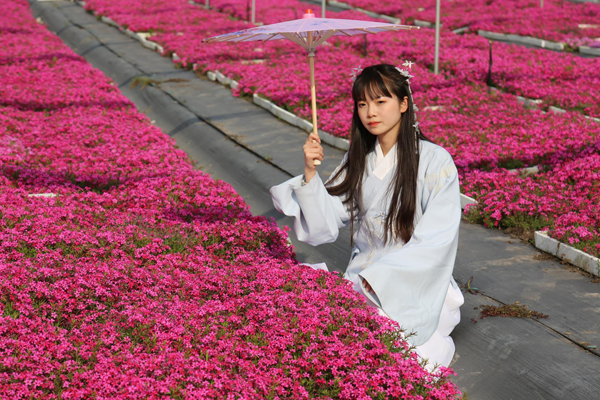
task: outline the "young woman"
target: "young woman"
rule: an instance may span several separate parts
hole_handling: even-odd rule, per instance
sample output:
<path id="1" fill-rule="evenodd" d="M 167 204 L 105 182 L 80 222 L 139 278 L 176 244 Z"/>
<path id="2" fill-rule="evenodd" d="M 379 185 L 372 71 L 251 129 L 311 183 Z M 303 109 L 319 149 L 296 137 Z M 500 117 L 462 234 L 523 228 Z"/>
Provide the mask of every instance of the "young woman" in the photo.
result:
<path id="1" fill-rule="evenodd" d="M 299 240 L 315 245 L 336 241 L 340 227 L 351 225 L 354 232 L 351 259 L 344 277 L 354 283 L 354 288 L 383 314 L 395 320 L 408 332 L 415 332 L 408 340 L 432 368 L 436 364 L 448 366 L 454 354 L 454 344 L 449 335 L 460 319 L 459 308 L 464 299 L 452 276 L 457 248 L 461 214 L 458 173 L 451 157 L 443 148 L 432 143 L 420 132 L 416 118 L 408 72 L 389 65 L 375 65 L 364 69 L 354 82 L 352 93 L 354 104 L 350 147 L 341 164 L 324 185 L 314 165 L 314 159 L 324 159 L 319 137 L 311 134 L 304 146 L 305 173 L 271 189 L 275 207 L 284 214 L 295 217 L 294 227 Z"/>

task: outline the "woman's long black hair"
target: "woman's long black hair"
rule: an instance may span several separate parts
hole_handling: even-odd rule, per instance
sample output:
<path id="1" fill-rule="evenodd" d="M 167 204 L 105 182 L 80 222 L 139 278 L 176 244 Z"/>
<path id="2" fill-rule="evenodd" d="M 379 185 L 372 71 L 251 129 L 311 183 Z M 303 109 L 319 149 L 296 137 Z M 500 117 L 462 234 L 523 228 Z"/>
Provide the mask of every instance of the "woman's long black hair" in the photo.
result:
<path id="1" fill-rule="evenodd" d="M 391 200 L 385 223 L 385 244 L 389 239 L 409 242 L 414 230 L 414 220 L 417 204 L 417 179 L 420 154 L 418 144 L 419 139 L 428 140 L 415 126 L 414 106 L 409 87 L 408 78 L 392 65 L 380 64 L 365 68 L 355 80 L 352 91 L 354 106 L 349 153 L 345 163 L 329 181 L 333 182 L 343 175 L 343 179 L 339 184 L 326 188 L 331 195 L 346 197 L 344 203 L 349 206 L 353 223 L 357 207 L 359 216 L 366 210 L 362 210 L 362 186 L 367 154 L 372 151 L 376 141 L 376 136 L 371 134 L 362 124 L 358 111 L 358 103 L 368 97 L 372 99 L 395 96 L 401 103 L 404 97 L 408 98 L 408 109 L 402 114 L 396 148 L 398 164 L 395 170 L 395 175 L 388 189 L 392 194 Z"/>

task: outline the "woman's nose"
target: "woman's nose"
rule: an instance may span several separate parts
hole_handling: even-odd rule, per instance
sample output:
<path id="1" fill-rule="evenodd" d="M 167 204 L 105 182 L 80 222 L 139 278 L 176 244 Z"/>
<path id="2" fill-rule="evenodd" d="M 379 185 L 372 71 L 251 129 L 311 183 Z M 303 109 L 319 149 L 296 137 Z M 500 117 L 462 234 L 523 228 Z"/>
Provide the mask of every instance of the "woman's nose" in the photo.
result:
<path id="1" fill-rule="evenodd" d="M 376 112 L 375 107 L 369 106 L 367 106 L 367 115 L 368 117 L 372 117 L 376 116 Z"/>

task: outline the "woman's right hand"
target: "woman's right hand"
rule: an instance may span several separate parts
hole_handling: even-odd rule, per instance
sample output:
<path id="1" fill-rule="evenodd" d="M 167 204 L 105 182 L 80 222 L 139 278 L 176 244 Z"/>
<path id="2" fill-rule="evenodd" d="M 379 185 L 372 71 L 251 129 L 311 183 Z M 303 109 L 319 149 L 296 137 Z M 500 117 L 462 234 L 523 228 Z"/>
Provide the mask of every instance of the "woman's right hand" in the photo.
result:
<path id="1" fill-rule="evenodd" d="M 323 160 L 323 149 L 321 145 L 321 141 L 318 135 L 313 132 L 311 132 L 308 137 L 308 138 L 303 147 L 304 151 L 305 163 L 305 178 L 306 184 L 316 175 L 317 169 L 314 163 L 314 160 Z"/>

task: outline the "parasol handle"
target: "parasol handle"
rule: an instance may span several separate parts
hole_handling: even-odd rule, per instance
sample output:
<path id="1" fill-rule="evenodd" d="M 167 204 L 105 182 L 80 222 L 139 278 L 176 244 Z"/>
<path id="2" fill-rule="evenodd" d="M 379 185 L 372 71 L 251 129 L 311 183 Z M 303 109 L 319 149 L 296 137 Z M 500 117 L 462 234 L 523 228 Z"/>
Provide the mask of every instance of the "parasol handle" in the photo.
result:
<path id="1" fill-rule="evenodd" d="M 315 74 L 314 69 L 314 51 L 309 51 L 308 57 L 309 59 L 310 74 L 311 90 L 311 101 L 312 113 L 313 133 L 318 137 L 317 115 L 316 102 Z M 321 165 L 321 160 L 316 159 L 312 161 L 315 166 Z M 312 42 L 312 32 L 308 33 L 309 38 L 309 42 Z"/>

